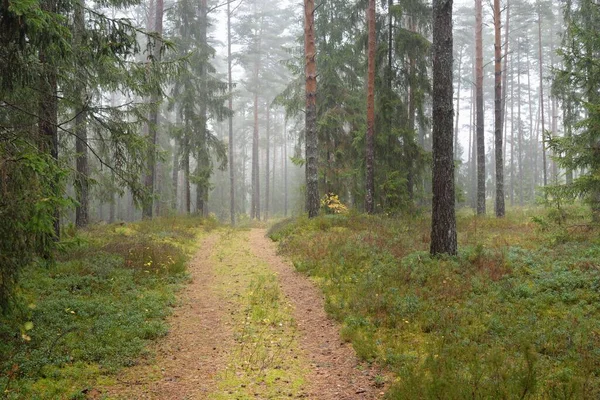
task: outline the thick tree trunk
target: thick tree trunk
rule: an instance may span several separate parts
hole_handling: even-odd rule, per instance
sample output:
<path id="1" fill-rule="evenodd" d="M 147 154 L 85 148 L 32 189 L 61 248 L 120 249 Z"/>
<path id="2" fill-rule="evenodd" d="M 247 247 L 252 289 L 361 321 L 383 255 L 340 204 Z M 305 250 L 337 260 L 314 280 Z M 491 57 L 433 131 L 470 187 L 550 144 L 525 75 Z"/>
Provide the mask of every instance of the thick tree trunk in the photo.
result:
<path id="1" fill-rule="evenodd" d="M 305 126 L 306 136 L 306 202 L 305 207 L 309 218 L 317 217 L 319 211 L 318 174 L 317 164 L 318 160 L 318 148 L 316 104 L 317 85 L 316 54 L 314 24 L 314 0 L 304 0 L 304 31 L 305 69 L 306 87 L 305 85 L 306 99 Z"/>
<path id="2" fill-rule="evenodd" d="M 229 144 L 228 159 L 230 188 L 230 217 L 231 225 L 235 227 L 235 188 L 234 157 L 233 125 L 233 117 L 231 114 L 228 119 L 228 130 Z M 228 105 L 231 112 L 233 113 L 233 94 L 232 71 L 231 33 L 231 15 L 230 2 L 227 2 L 227 30 L 228 34 L 227 39 L 227 45 L 228 81 L 228 90 L 229 94 Z"/>
<path id="3" fill-rule="evenodd" d="M 158 94 L 151 95 L 152 110 L 149 115 L 148 132 L 147 138 L 149 147 L 147 155 L 147 168 L 145 180 L 145 186 L 149 197 L 144 203 L 142 213 L 143 218 L 153 218 L 153 204 L 155 192 L 156 156 L 156 147 L 158 143 L 158 125 L 159 103 L 160 99 Z M 162 36 L 163 28 L 163 10 L 164 12 L 163 0 L 156 0 L 156 4 L 154 26 L 154 31 L 157 35 Z M 152 62 L 160 63 L 162 55 L 162 39 L 154 39 L 153 47 L 151 54 L 153 58 Z"/>
<path id="4" fill-rule="evenodd" d="M 75 110 L 76 158 L 76 163 L 77 177 L 75 181 L 77 205 L 76 208 L 76 227 L 86 227 L 89 222 L 89 176 L 87 139 L 86 116 L 86 84 L 84 80 L 84 74 L 77 74 L 76 78 L 76 92 L 77 102 Z M 82 57 L 82 42 L 85 29 L 84 8 L 84 1 L 80 0 L 74 7 L 74 25 L 73 38 L 74 50 L 78 57 Z"/>
<path id="5" fill-rule="evenodd" d="M 495 52 L 495 153 L 496 175 L 496 193 L 495 212 L 497 217 L 503 217 L 505 213 L 504 184 L 503 134 L 502 95 L 502 64 L 501 23 L 500 0 L 494 0 L 494 4 Z"/>
<path id="6" fill-rule="evenodd" d="M 375 84 L 375 53 L 376 49 L 375 14 L 375 0 L 369 0 L 367 12 L 368 32 L 368 57 L 367 102 L 367 123 L 366 146 L 366 177 L 365 200 L 365 211 L 371 215 L 374 211 L 374 146 L 375 124 L 374 98 Z"/>
<path id="7" fill-rule="evenodd" d="M 452 0 L 433 0 L 433 7 L 433 133 L 433 179 L 432 183 L 433 197 L 431 241 L 430 251 L 432 255 L 443 253 L 457 254 L 457 243 L 455 207 L 453 140 L 453 91 L 452 68 L 452 49 L 453 45 L 452 30 Z"/>
<path id="8" fill-rule="evenodd" d="M 483 25 L 482 24 L 482 0 L 475 0 L 476 24 L 475 30 L 476 56 L 476 109 L 477 165 L 477 215 L 485 215 L 486 211 L 485 171 L 485 156 L 484 133 L 484 114 L 483 91 L 483 57 L 482 34 Z"/>

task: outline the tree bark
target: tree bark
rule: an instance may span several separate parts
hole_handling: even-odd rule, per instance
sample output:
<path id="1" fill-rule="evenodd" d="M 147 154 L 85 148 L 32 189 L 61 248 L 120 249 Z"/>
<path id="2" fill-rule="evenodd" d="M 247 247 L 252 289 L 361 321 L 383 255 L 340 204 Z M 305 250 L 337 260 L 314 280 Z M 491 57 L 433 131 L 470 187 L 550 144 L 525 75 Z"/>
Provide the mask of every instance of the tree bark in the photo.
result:
<path id="1" fill-rule="evenodd" d="M 158 141 L 158 131 L 159 97 L 158 93 L 151 95 L 152 110 L 149 115 L 148 134 L 147 138 L 149 147 L 147 155 L 147 168 L 145 180 L 145 186 L 149 196 L 144 203 L 142 213 L 143 218 L 153 218 L 153 205 L 155 190 L 156 158 L 156 148 Z M 156 4 L 154 26 L 154 31 L 158 36 L 162 36 L 163 28 L 163 15 L 164 7 L 163 0 L 156 0 Z M 152 63 L 160 63 L 162 55 L 162 39 L 153 39 L 154 42 L 151 54 L 153 58 Z"/>
<path id="2" fill-rule="evenodd" d="M 267 100 L 266 109 L 266 147 L 265 178 L 265 208 L 264 217 L 265 221 L 268 220 L 269 211 L 270 193 L 270 105 Z"/>
<path id="3" fill-rule="evenodd" d="M 366 145 L 366 172 L 365 205 L 365 211 L 371 215 L 374 211 L 374 146 L 375 124 L 374 98 L 375 84 L 375 53 L 376 49 L 375 14 L 375 0 L 369 0 L 367 11 L 368 35 L 368 63 L 367 96 L 367 122 Z"/>
<path id="4" fill-rule="evenodd" d="M 519 185 L 519 205 L 522 206 L 524 205 L 524 190 L 523 167 L 523 135 L 521 115 L 521 46 L 520 37 L 517 42 L 517 113 L 518 135 L 518 163 Z"/>
<path id="5" fill-rule="evenodd" d="M 284 216 L 287 217 L 288 215 L 288 174 L 287 139 L 287 118 L 284 122 L 283 143 L 283 149 L 284 169 L 283 167 L 284 175 Z"/>
<path id="6" fill-rule="evenodd" d="M 544 104 L 543 74 L 543 63 L 542 40 L 541 5 L 538 1 L 538 18 L 539 60 L 539 69 L 540 87 L 539 91 L 540 95 L 540 99 L 541 127 L 542 148 L 543 162 L 543 181 L 544 187 L 547 186 L 547 162 L 546 157 L 545 134 L 545 127 Z"/>
<path id="7" fill-rule="evenodd" d="M 306 202 L 305 207 L 309 218 L 317 217 L 319 211 L 318 174 L 318 148 L 316 104 L 317 85 L 316 54 L 314 24 L 314 0 L 304 0 L 304 33 L 305 73 L 306 83 L 305 87 L 306 101 L 305 123 L 306 139 Z"/>
<path id="8" fill-rule="evenodd" d="M 502 88 L 502 63 L 501 23 L 500 0 L 494 0 L 494 16 L 495 38 L 495 119 L 495 149 L 496 183 L 496 196 L 495 209 L 496 217 L 504 217 L 505 213 L 504 184 L 504 170 L 503 147 L 503 129 Z"/>
<path id="9" fill-rule="evenodd" d="M 208 75 L 207 67 L 203 65 L 200 69 L 200 77 L 201 93 L 202 97 L 199 101 L 200 130 L 199 147 L 197 155 L 197 177 L 198 181 L 196 195 L 196 208 L 199 215 L 204 216 L 208 216 L 208 193 L 210 182 L 211 169 L 208 145 L 207 116 L 208 87 L 207 83 Z M 199 12 L 201 20 L 200 27 L 200 31 L 201 51 L 205 53 L 208 46 L 207 37 L 207 28 L 208 24 L 207 9 L 207 0 L 201 0 Z"/>
<path id="10" fill-rule="evenodd" d="M 482 34 L 483 25 L 482 24 L 482 0 L 475 0 L 476 24 L 475 30 L 476 54 L 476 109 L 477 165 L 477 215 L 485 215 L 486 211 L 485 174 L 485 156 L 484 133 L 484 114 L 483 91 L 483 57 Z"/>
<path id="11" fill-rule="evenodd" d="M 433 197 L 431 241 L 430 251 L 432 255 L 447 253 L 453 255 L 457 253 L 457 243 L 455 207 L 453 140 L 453 99 L 452 54 L 453 41 L 452 32 L 452 0 L 433 0 L 433 7 L 433 122 L 433 178 L 432 183 Z"/>

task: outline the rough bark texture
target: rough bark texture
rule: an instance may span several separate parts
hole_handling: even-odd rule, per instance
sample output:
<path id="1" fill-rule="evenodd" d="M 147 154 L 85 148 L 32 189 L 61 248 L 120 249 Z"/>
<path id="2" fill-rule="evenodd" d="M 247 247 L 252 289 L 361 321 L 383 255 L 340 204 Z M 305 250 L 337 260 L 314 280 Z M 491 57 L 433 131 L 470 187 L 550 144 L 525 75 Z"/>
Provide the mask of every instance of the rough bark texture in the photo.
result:
<path id="1" fill-rule="evenodd" d="M 501 32 L 501 21 L 500 0 L 494 0 L 494 15 L 495 43 L 494 47 L 495 51 L 495 85 L 494 89 L 495 97 L 495 150 L 496 184 L 496 191 L 495 212 L 497 217 L 503 217 L 505 213 L 504 184 L 503 136 L 503 121 L 502 78 L 502 55 Z"/>
<path id="2" fill-rule="evenodd" d="M 78 75 L 77 79 L 75 96 L 78 96 L 77 106 L 75 110 L 76 115 L 75 120 L 76 148 L 76 163 L 77 177 L 75 182 L 76 190 L 76 195 L 78 204 L 76 208 L 76 227 L 86 227 L 89 221 L 89 190 L 88 179 L 89 175 L 88 158 L 86 118 L 86 85 L 82 78 Z M 84 1 L 79 1 L 74 8 L 74 27 L 73 38 L 74 50 L 78 55 L 83 51 L 81 48 L 85 28 L 84 9 Z"/>
<path id="3" fill-rule="evenodd" d="M 482 0 L 475 0 L 476 23 L 475 32 L 476 36 L 475 40 L 476 44 L 476 133 L 477 155 L 477 215 L 483 215 L 486 213 L 485 178 L 485 155 L 484 132 L 484 114 L 483 91 L 483 58 L 482 35 Z"/>
<path id="4" fill-rule="evenodd" d="M 158 94 L 151 95 L 151 101 L 153 108 L 149 115 L 148 132 L 148 143 L 149 147 L 147 155 L 147 170 L 145 180 L 145 186 L 150 198 L 145 201 L 142 212 L 143 218 L 152 218 L 153 214 L 153 199 L 155 191 L 156 157 L 156 148 L 158 136 L 158 121 L 159 107 L 158 105 L 160 98 Z M 154 32 L 161 37 L 163 29 L 163 0 L 156 0 L 155 18 L 154 25 Z M 155 39 L 152 52 L 153 62 L 160 62 L 161 58 L 161 53 L 162 41 L 159 39 Z"/>
<path id="5" fill-rule="evenodd" d="M 231 225 L 235 227 L 235 189 L 234 158 L 233 127 L 233 117 L 231 114 L 228 119 L 228 132 L 229 142 L 228 161 L 230 185 L 230 217 Z M 228 87 L 229 95 L 228 104 L 229 108 L 233 113 L 233 97 L 232 68 L 231 39 L 231 3 L 227 1 L 227 29 L 228 33 L 227 46 L 228 56 L 227 60 L 228 64 Z"/>
<path id="6" fill-rule="evenodd" d="M 366 176 L 365 199 L 365 211 L 370 214 L 374 212 L 374 145 L 375 123 L 374 98 L 375 82 L 375 54 L 376 48 L 375 15 L 375 0 L 369 0 L 367 11 L 368 35 L 368 68 L 367 91 L 367 122 L 366 145 Z"/>
<path id="7" fill-rule="evenodd" d="M 434 0 L 433 5 L 433 134 L 433 179 L 432 183 L 433 195 L 431 242 L 430 251 L 432 255 L 443 253 L 457 254 L 457 243 L 455 209 L 454 169 L 453 150 L 453 91 L 452 68 L 452 49 L 453 45 L 452 28 L 452 0 Z"/>
<path id="8" fill-rule="evenodd" d="M 306 102 L 305 122 L 306 140 L 306 202 L 305 207 L 309 217 L 310 218 L 317 216 L 319 212 L 318 171 L 317 167 L 318 155 L 318 142 L 316 120 L 316 99 L 317 85 L 316 54 L 314 24 L 314 0 L 304 0 L 304 31 L 305 37 L 304 48 L 305 52 Z"/>

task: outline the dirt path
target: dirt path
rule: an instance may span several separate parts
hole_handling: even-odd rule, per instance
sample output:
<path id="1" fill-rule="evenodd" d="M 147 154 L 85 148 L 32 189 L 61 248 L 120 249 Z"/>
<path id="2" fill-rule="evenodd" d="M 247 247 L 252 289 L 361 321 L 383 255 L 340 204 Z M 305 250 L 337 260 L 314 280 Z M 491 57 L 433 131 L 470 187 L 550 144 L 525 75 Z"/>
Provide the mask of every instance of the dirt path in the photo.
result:
<path id="1" fill-rule="evenodd" d="M 294 305 L 294 314 L 300 334 L 301 348 L 312 365 L 307 377 L 309 398 L 323 400 L 362 399 L 375 399 L 384 393 L 373 385 L 374 376 L 377 372 L 364 365 L 360 365 L 351 346 L 341 341 L 339 334 L 339 326 L 326 315 L 323 296 L 310 280 L 296 272 L 291 264 L 276 254 L 276 244 L 265 236 L 265 230 L 255 229 L 250 232 L 250 242 L 252 250 L 256 256 L 265 261 L 277 272 L 280 284 L 287 297 Z"/>
<path id="2" fill-rule="evenodd" d="M 169 319 L 169 332 L 165 339 L 160 340 L 155 350 L 156 358 L 152 364 L 142 364 L 128 369 L 118 380 L 119 384 L 111 388 L 105 393 L 109 398 L 130 399 L 204 399 L 215 388 L 217 373 L 225 367 L 229 349 L 233 346 L 230 326 L 225 323 L 226 311 L 222 306 L 222 300 L 215 291 L 215 279 L 214 264 L 211 259 L 214 248 L 219 239 L 219 234 L 213 234 L 201 242 L 199 250 L 187 268 L 193 281 L 180 292 L 180 303 Z"/>
<path id="3" fill-rule="evenodd" d="M 375 399 L 382 396 L 382 389 L 374 386 L 375 371 L 359 363 L 351 346 L 341 341 L 338 326 L 326 316 L 322 294 L 309 279 L 295 272 L 291 264 L 276 254 L 276 245 L 266 238 L 263 228 L 249 231 L 219 231 L 204 239 L 189 267 L 192 281 L 180 294 L 180 303 L 169 320 L 170 328 L 167 338 L 161 339 L 153 350 L 156 356 L 124 371 L 117 379 L 118 384 L 102 390 L 102 399 L 139 399 L 182 400 L 187 399 L 225 400 L 303 398 L 325 400 Z"/>

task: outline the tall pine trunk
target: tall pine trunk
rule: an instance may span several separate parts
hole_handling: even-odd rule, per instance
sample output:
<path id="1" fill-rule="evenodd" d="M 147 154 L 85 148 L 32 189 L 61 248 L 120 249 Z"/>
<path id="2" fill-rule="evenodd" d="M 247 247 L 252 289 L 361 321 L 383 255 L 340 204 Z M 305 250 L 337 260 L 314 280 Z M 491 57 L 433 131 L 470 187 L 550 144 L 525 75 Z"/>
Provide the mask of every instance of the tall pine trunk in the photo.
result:
<path id="1" fill-rule="evenodd" d="M 148 130 L 147 141 L 148 139 L 147 168 L 145 180 L 145 186 L 148 196 L 143 206 L 142 214 L 143 218 L 152 218 L 153 214 L 153 203 L 155 192 L 156 181 L 155 177 L 156 173 L 156 147 L 158 143 L 158 125 L 159 103 L 160 98 L 158 93 L 154 93 L 151 97 L 152 109 L 149 115 Z M 162 36 L 163 26 L 163 0 L 156 0 L 154 27 L 154 31 L 158 36 Z M 153 39 L 151 54 L 152 58 L 152 63 L 160 63 L 162 55 L 162 40 L 158 38 Z"/>
<path id="2" fill-rule="evenodd" d="M 305 208 L 308 213 L 309 218 L 315 217 L 319 214 L 318 169 L 317 165 L 318 159 L 318 148 L 316 103 L 317 85 L 316 56 L 315 36 L 314 27 L 314 15 L 315 7 L 314 0 L 304 0 L 304 43 L 305 65 L 305 77 L 306 81 L 305 85 L 306 105 L 305 115 L 306 147 L 306 199 Z"/>
<path id="3" fill-rule="evenodd" d="M 476 133 L 477 155 L 477 215 L 484 215 L 486 211 L 485 171 L 485 156 L 484 133 L 484 114 L 483 91 L 483 57 L 482 34 L 483 25 L 482 22 L 482 0 L 475 0 L 476 24 L 475 30 L 476 56 Z"/>
<path id="4" fill-rule="evenodd" d="M 453 45 L 452 30 L 452 0 L 433 0 L 433 118 L 433 175 L 432 186 L 433 192 L 431 242 L 430 251 L 432 255 L 443 253 L 457 254 L 457 242 L 455 208 L 453 139 L 453 91 L 452 68 L 452 49 Z"/>
<path id="5" fill-rule="evenodd" d="M 208 216 L 208 193 L 210 182 L 211 169 L 208 145 L 207 116 L 208 86 L 207 82 L 208 78 L 208 72 L 206 66 L 202 65 L 200 69 L 200 81 L 202 97 L 199 101 L 200 130 L 199 147 L 197 155 L 197 177 L 198 181 L 196 195 L 196 210 L 199 215 L 204 216 Z M 208 48 L 207 35 L 207 27 L 208 23 L 207 12 L 207 0 L 201 0 L 199 12 L 201 20 L 200 27 L 201 52 L 206 53 Z"/>
<path id="6" fill-rule="evenodd" d="M 495 49 L 495 135 L 495 155 L 496 177 L 496 191 L 495 212 L 497 217 L 503 217 L 505 213 L 504 184 L 503 136 L 502 93 L 502 64 L 501 23 L 500 0 L 494 0 L 494 5 Z"/>
<path id="7" fill-rule="evenodd" d="M 544 187 L 547 186 L 547 162 L 546 157 L 545 134 L 545 126 L 544 103 L 543 75 L 543 63 L 542 40 L 542 33 L 541 10 L 541 5 L 538 1 L 538 18 L 539 60 L 539 72 L 540 86 L 539 90 L 540 98 L 541 132 L 542 147 L 543 177 L 543 183 Z"/>
<path id="8" fill-rule="evenodd" d="M 229 97 L 228 102 L 228 106 L 231 113 L 228 119 L 228 131 L 229 143 L 228 160 L 230 187 L 230 217 L 231 225 L 235 227 L 235 188 L 234 157 L 233 126 L 233 94 L 232 71 L 231 35 L 231 9 L 230 2 L 227 2 L 227 52 L 228 74 L 228 93 Z"/>
<path id="9" fill-rule="evenodd" d="M 367 124 L 366 147 L 366 168 L 365 211 L 371 215 L 374 211 L 374 145 L 375 123 L 374 101 L 375 81 L 375 53 L 376 49 L 375 24 L 375 0 L 369 0 L 367 12 L 368 34 L 368 57 L 367 102 Z"/>
<path id="10" fill-rule="evenodd" d="M 265 221 L 268 220 L 269 213 L 270 191 L 270 105 L 267 101 L 266 110 L 266 146 L 265 178 L 265 208 L 264 217 Z"/>

